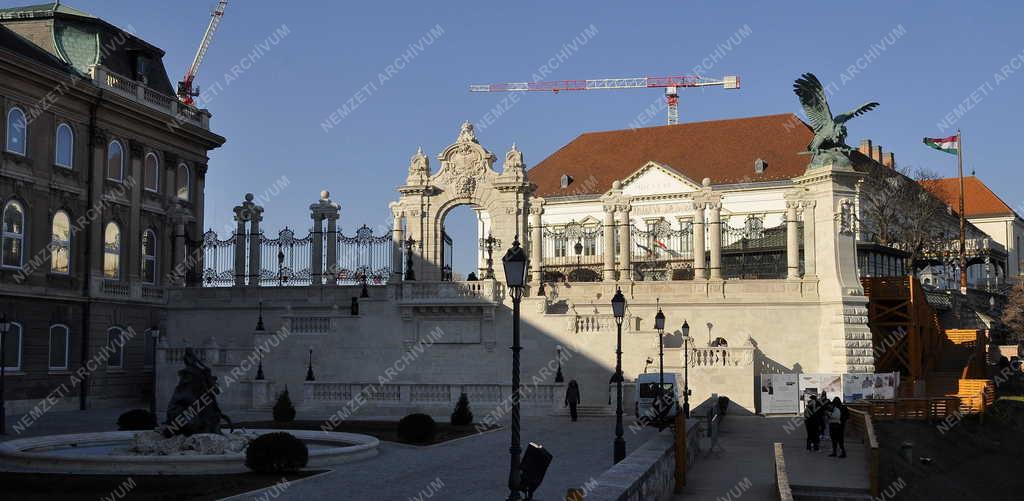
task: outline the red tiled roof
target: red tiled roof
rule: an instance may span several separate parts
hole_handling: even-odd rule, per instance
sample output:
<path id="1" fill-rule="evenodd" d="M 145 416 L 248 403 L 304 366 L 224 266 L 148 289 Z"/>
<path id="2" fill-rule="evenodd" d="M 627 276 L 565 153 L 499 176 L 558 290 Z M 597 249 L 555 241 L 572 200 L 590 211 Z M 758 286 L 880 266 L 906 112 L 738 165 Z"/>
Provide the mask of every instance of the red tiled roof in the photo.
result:
<path id="1" fill-rule="evenodd" d="M 715 184 L 770 181 L 794 178 L 804 173 L 811 157 L 797 154 L 805 150 L 813 135 L 809 127 L 794 114 L 773 115 L 601 132 L 584 133 L 529 170 L 528 177 L 537 187 L 536 195 L 553 197 L 572 195 L 600 194 L 607 191 L 615 180 L 622 180 L 651 160 L 673 168 L 698 183 L 707 176 Z M 754 163 L 759 158 L 768 162 L 763 174 L 755 174 Z M 559 186 L 563 173 L 573 177 L 573 181 L 565 190 Z"/>
<path id="2" fill-rule="evenodd" d="M 966 176 L 964 180 L 964 190 L 965 216 L 969 218 L 973 217 L 1006 216 L 1016 215 L 1015 211 L 978 178 L 974 176 Z M 955 210 L 959 208 L 959 178 L 946 178 L 921 182 L 923 186 Z"/>

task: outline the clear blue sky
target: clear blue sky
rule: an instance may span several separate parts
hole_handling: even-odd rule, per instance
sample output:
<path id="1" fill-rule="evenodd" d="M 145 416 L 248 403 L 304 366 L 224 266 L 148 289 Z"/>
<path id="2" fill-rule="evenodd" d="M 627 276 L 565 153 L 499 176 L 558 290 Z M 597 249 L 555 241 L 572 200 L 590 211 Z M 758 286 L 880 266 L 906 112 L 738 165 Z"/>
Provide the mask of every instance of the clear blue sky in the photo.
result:
<path id="1" fill-rule="evenodd" d="M 230 210 L 248 190 L 260 194 L 283 175 L 291 182 L 281 194 L 265 203 L 267 228 L 308 228 L 308 206 L 325 187 L 342 205 L 342 226 L 347 234 L 362 224 L 389 224 L 387 206 L 404 180 L 409 158 L 420 144 L 432 158 L 455 138 L 462 120 L 477 122 L 504 97 L 498 94 L 469 94 L 468 83 L 527 81 L 553 56 L 592 24 L 598 32 L 552 72 L 549 79 L 688 74 L 717 49 L 722 56 L 705 74 L 742 76 L 742 90 L 686 90 L 679 101 L 682 122 L 801 111 L 790 85 L 801 72 L 812 71 L 824 82 L 837 82 L 831 105 L 836 113 L 874 99 L 881 107 L 850 124 L 850 143 L 868 136 L 894 153 L 899 164 L 927 167 L 944 175 L 955 175 L 955 158 L 923 147 L 921 137 L 951 134 L 936 125 L 959 105 L 972 108 L 953 125 L 964 130 L 967 171 L 973 170 L 1019 212 L 1024 202 L 1020 171 L 1020 114 L 1024 100 L 1024 41 L 1019 32 L 1024 10 L 1017 2 L 877 2 L 504 2 L 373 2 L 237 0 L 232 1 L 197 82 L 205 88 L 219 82 L 224 89 L 208 102 L 214 129 L 229 141 L 210 156 L 207 190 L 207 225 L 220 229 L 231 219 Z M 481 142 L 500 157 L 515 140 L 531 166 L 582 132 L 625 128 L 660 97 L 657 89 L 526 95 L 491 126 L 477 133 Z M 165 63 L 174 81 L 182 77 L 216 1 L 75 0 L 67 3 L 123 27 L 132 25 L 140 36 L 166 50 Z M 437 24 L 444 33 L 377 89 L 328 133 L 320 126 L 330 115 Z M 284 24 L 289 33 L 228 85 L 225 74 Z M 470 263 L 470 211 L 463 211 L 454 231 L 463 244 L 457 263 Z M 661 111 L 649 124 L 660 125 L 665 117 Z M 862 57 L 854 75 L 846 71 Z"/>

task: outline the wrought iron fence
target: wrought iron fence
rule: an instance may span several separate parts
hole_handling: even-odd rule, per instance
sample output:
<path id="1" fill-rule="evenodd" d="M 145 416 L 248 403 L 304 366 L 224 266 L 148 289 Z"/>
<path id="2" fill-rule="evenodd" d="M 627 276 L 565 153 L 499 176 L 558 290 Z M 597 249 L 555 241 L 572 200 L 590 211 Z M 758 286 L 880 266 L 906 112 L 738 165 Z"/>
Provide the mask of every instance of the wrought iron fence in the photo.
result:
<path id="1" fill-rule="evenodd" d="M 203 236 L 202 242 L 203 254 L 203 260 L 202 287 L 224 287 L 234 285 L 235 277 L 234 271 L 236 234 L 232 233 L 227 239 L 221 240 L 213 230 L 209 230 Z"/>
<path id="2" fill-rule="evenodd" d="M 631 258 L 636 279 L 646 281 L 681 280 L 690 280 L 694 279 L 693 262 L 694 255 L 693 242 L 693 225 L 683 221 L 678 229 L 673 229 L 670 222 L 662 220 L 648 226 L 645 231 L 634 226 L 631 228 L 632 250 Z"/>
<path id="3" fill-rule="evenodd" d="M 765 228 L 763 218 L 749 215 L 741 228 L 735 228 L 723 223 L 721 234 L 722 262 L 722 274 L 725 279 L 766 279 L 785 278 L 787 274 L 787 259 L 786 255 L 787 239 L 787 230 L 785 222 L 773 227 Z M 801 248 L 801 273 L 803 265 L 803 225 L 798 223 L 798 241 Z"/>
<path id="4" fill-rule="evenodd" d="M 391 233 L 375 236 L 372 229 L 364 225 L 356 230 L 355 236 L 349 237 L 339 232 L 336 243 L 338 263 L 329 263 L 324 252 L 324 270 L 334 270 L 339 283 L 343 285 L 350 285 L 362 282 L 363 278 L 371 285 L 380 285 L 387 282 L 391 274 L 393 245 Z"/>
<path id="5" fill-rule="evenodd" d="M 242 274 L 244 284 L 264 286 L 300 286 L 327 282 L 327 277 L 335 276 L 339 285 L 356 285 L 365 282 L 369 285 L 384 285 L 391 275 L 393 247 L 391 233 L 375 237 L 371 228 L 364 225 L 352 237 L 337 232 L 333 243 L 330 237 L 323 239 L 320 254 L 322 276 L 314 276 L 313 263 L 315 239 L 312 233 L 300 238 L 287 226 L 278 233 L 276 238 L 269 238 L 262 234 L 233 235 L 223 240 L 212 230 L 205 233 L 201 243 L 203 259 L 202 287 L 234 287 L 236 273 Z M 254 274 L 251 268 L 250 244 L 255 237 L 259 243 L 260 271 Z M 241 244 L 244 261 L 236 270 L 236 251 Z M 336 262 L 331 262 L 327 251 L 329 245 L 334 245 Z"/>
<path id="6" fill-rule="evenodd" d="M 553 225 L 545 226 L 542 233 L 543 263 L 546 281 L 558 281 L 562 279 L 581 282 L 599 281 L 601 265 L 605 251 L 603 239 L 604 231 L 602 226 L 595 224 L 585 224 L 573 221 L 564 225 Z"/>

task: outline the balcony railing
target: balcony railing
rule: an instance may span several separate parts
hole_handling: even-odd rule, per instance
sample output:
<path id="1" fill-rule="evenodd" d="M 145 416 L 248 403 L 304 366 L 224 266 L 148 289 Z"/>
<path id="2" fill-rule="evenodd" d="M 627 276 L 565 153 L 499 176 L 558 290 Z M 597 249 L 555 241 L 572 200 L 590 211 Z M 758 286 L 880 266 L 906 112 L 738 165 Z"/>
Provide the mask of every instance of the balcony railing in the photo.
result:
<path id="1" fill-rule="evenodd" d="M 183 124 L 188 123 L 209 130 L 209 112 L 186 105 L 178 101 L 176 97 L 164 94 L 146 86 L 142 83 L 119 74 L 111 72 L 102 66 L 96 64 L 90 68 L 93 83 L 99 87 L 108 90 L 142 104 L 173 116 L 175 120 Z"/>
<path id="2" fill-rule="evenodd" d="M 500 284 L 494 280 L 480 280 L 478 281 L 441 282 L 428 282 L 408 281 L 402 282 L 402 300 L 406 302 L 428 302 L 438 300 L 449 302 L 453 300 L 481 301 L 494 302 L 498 301 L 501 290 Z"/>

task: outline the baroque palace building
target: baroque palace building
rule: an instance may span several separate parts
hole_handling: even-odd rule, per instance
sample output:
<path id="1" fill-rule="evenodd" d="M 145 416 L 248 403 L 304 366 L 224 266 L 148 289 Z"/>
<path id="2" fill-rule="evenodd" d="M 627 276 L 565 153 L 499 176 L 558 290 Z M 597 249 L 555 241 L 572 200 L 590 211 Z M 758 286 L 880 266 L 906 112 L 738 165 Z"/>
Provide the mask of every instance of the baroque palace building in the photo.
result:
<path id="1" fill-rule="evenodd" d="M 866 277 L 906 279 L 908 254 L 898 246 L 878 244 L 863 223 L 867 191 L 879 189 L 872 179 L 914 182 L 895 170 L 895 157 L 865 143 L 850 153 L 851 166 L 809 167 L 805 150 L 814 133 L 797 116 L 784 114 L 584 134 L 530 169 L 516 144 L 500 158 L 482 145 L 471 123 L 463 124 L 454 141 L 432 157 L 420 149 L 412 157 L 391 209 L 391 234 L 376 235 L 365 225 L 352 236 L 339 233 L 340 207 L 326 191 L 309 207 L 313 230 L 306 237 L 285 229 L 270 238 L 260 226 L 264 210 L 249 196 L 234 209 L 238 228 L 228 237 L 206 233 L 203 287 L 173 289 L 168 306 L 167 343 L 158 347 L 159 394 L 169 395 L 185 348 L 192 346 L 223 380 L 223 409 L 266 409 L 285 387 L 308 418 L 400 414 L 417 410 L 445 416 L 463 392 L 485 412 L 508 402 L 512 314 L 500 259 L 517 238 L 529 254 L 530 276 L 522 310 L 524 413 L 560 412 L 565 382 L 575 378 L 583 388 L 583 403 L 595 412 L 610 412 L 609 381 L 615 370 L 616 329 L 609 300 L 620 288 L 629 302 L 623 328 L 623 367 L 629 405 L 631 381 L 658 360 L 658 337 L 653 321 L 659 306 L 667 315 L 665 370 L 682 373 L 686 362 L 695 403 L 719 392 L 750 411 L 760 410 L 758 383 L 762 373 L 864 373 L 891 369 L 891 356 L 879 367 L 878 340 L 889 332 L 871 332 Z M 447 264 L 452 242 L 444 230 L 446 215 L 463 204 L 477 212 L 480 256 L 479 280 L 453 281 Z M 1006 250 L 971 225 L 968 233 L 977 255 L 1006 265 Z M 948 230 L 957 226 L 956 216 L 944 210 L 934 223 Z M 684 341 L 680 327 L 686 321 L 692 340 Z"/>
<path id="2" fill-rule="evenodd" d="M 14 323 L 6 339 L 6 397 L 12 413 L 30 408 L 48 396 L 57 398 L 57 407 L 82 408 L 149 399 L 157 333 L 161 331 L 168 289 L 194 279 L 188 264 L 201 239 L 207 153 L 225 142 L 209 128 L 209 112 L 180 104 L 162 62 L 164 51 L 133 34 L 83 12 L 57 3 L 0 10 L 0 156 L 0 209 L 2 213 L 2 261 L 0 265 L 0 312 Z"/>

